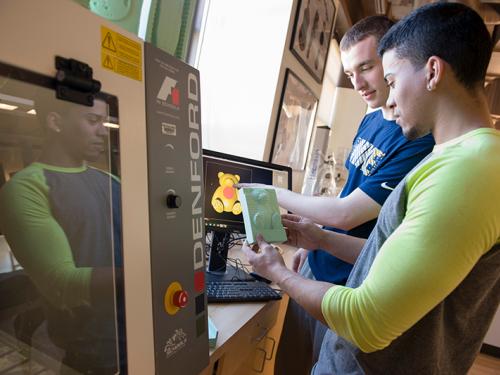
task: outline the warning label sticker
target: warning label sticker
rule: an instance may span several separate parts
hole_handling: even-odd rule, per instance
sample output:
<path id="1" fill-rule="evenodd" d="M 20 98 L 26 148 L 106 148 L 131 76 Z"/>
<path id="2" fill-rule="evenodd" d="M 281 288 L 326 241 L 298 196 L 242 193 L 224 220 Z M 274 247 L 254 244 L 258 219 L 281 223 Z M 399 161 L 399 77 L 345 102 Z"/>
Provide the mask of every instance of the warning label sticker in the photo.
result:
<path id="1" fill-rule="evenodd" d="M 104 26 L 101 26 L 101 65 L 105 68 L 127 77 L 140 81 L 142 81 L 142 46 L 140 43 L 128 38 L 123 35 L 112 30 Z"/>

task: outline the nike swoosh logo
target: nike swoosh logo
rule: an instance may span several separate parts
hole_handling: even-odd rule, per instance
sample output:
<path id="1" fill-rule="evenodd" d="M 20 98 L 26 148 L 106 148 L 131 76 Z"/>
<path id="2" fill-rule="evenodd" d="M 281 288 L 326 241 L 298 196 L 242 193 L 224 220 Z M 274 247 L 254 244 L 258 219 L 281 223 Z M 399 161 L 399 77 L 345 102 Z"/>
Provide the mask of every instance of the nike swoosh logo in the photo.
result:
<path id="1" fill-rule="evenodd" d="M 394 189 L 394 188 L 387 185 L 387 182 L 383 182 L 382 184 L 381 182 L 381 187 L 385 189 L 393 191 Z"/>

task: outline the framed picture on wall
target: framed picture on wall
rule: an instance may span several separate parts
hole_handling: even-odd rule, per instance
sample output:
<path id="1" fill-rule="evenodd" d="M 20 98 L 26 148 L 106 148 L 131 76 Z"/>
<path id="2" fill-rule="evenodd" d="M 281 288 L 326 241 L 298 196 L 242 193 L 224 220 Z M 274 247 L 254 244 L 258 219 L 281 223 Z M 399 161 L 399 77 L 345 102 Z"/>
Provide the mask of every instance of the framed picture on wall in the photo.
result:
<path id="1" fill-rule="evenodd" d="M 296 170 L 303 170 L 305 166 L 318 103 L 318 100 L 307 86 L 291 71 L 287 69 L 281 97 L 281 101 L 271 154 L 271 162 L 282 165 L 288 166 Z"/>
<path id="2" fill-rule="evenodd" d="M 336 12 L 334 0 L 300 0 L 297 10 L 292 38 L 292 43 L 291 48 L 292 52 L 302 64 L 311 74 L 318 83 L 321 83 L 323 78 Z"/>

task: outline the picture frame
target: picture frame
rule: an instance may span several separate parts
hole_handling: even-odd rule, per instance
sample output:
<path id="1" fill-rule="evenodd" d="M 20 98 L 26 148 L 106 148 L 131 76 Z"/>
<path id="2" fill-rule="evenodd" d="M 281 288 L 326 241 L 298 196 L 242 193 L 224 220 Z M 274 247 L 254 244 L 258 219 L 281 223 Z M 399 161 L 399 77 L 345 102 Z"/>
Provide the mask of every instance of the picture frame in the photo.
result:
<path id="1" fill-rule="evenodd" d="M 300 0 L 297 9 L 292 38 L 291 46 L 291 50 L 293 54 L 318 83 L 322 82 L 326 64 L 330 42 L 337 11 L 334 0 Z"/>
<path id="2" fill-rule="evenodd" d="M 273 163 L 288 166 L 296 170 L 304 170 L 305 166 L 319 100 L 315 96 L 311 90 L 291 70 L 287 69 L 285 74 L 285 78 L 282 91 L 278 116 L 276 124 L 270 161 Z"/>

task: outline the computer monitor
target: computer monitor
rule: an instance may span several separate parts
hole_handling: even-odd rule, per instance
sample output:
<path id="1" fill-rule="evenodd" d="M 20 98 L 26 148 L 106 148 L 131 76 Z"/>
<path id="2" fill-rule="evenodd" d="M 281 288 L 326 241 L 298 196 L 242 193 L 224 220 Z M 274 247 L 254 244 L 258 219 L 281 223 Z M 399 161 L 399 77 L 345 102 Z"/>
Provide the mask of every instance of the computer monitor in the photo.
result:
<path id="1" fill-rule="evenodd" d="M 290 167 L 259 161 L 208 150 L 203 150 L 203 170 L 205 194 L 204 208 L 205 212 L 205 226 L 207 233 L 211 232 L 211 243 L 209 251 L 208 274 L 219 275 L 225 279 L 242 278 L 242 275 L 234 274 L 235 270 L 226 268 L 227 255 L 229 244 L 234 233 L 245 234 L 243 218 L 237 192 L 233 187 L 233 183 L 258 183 L 291 189 L 292 183 L 292 171 Z"/>

